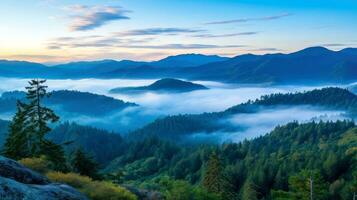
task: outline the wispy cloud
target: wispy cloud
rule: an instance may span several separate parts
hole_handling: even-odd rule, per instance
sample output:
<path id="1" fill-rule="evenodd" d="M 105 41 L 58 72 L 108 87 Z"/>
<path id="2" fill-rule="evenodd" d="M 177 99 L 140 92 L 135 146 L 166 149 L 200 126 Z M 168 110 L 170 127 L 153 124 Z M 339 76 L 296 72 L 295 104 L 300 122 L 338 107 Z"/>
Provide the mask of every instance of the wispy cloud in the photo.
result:
<path id="1" fill-rule="evenodd" d="M 282 49 L 276 48 L 264 47 L 266 48 L 261 48 L 250 50 L 253 51 L 284 51 Z"/>
<path id="2" fill-rule="evenodd" d="M 103 25 L 111 21 L 120 20 L 130 19 L 126 14 L 130 11 L 124 9 L 120 7 L 108 6 L 93 6 L 77 5 L 66 8 L 73 12 L 77 15 L 71 16 L 72 22 L 70 25 L 70 31 L 85 31 L 94 29 Z"/>
<path id="3" fill-rule="evenodd" d="M 110 47 L 117 47 L 121 45 L 140 44 L 148 42 L 153 40 L 153 38 L 143 38 L 137 39 L 125 38 L 120 38 L 110 35 L 106 36 L 90 35 L 91 36 L 77 37 L 63 37 L 55 38 L 47 42 L 47 49 L 53 50 L 65 48 L 78 48 L 91 47 L 95 48 Z"/>
<path id="4" fill-rule="evenodd" d="M 282 13 L 284 14 L 268 16 L 253 18 L 244 18 L 229 20 L 220 21 L 216 21 L 205 23 L 207 25 L 212 25 L 227 24 L 238 23 L 242 23 L 254 21 L 267 21 L 274 20 L 290 16 L 293 15 L 290 13 Z"/>
<path id="5" fill-rule="evenodd" d="M 116 33 L 116 35 L 121 36 L 133 36 L 152 35 L 175 35 L 183 33 L 192 33 L 203 32 L 204 30 L 197 29 L 183 28 L 149 28 L 147 29 L 138 29 L 125 31 Z"/>
<path id="6" fill-rule="evenodd" d="M 238 33 L 224 34 L 207 34 L 193 35 L 193 37 L 202 38 L 213 38 L 230 37 L 241 36 L 254 35 L 260 33 L 258 32 L 242 32 Z"/>
<path id="7" fill-rule="evenodd" d="M 325 44 L 321 44 L 320 46 L 329 47 L 338 47 L 349 46 L 349 44 L 337 43 L 329 43 Z"/>
<path id="8" fill-rule="evenodd" d="M 147 49 L 205 49 L 224 48 L 234 48 L 247 47 L 244 45 L 220 45 L 202 44 L 166 44 L 162 45 L 135 45 L 121 46 L 127 48 Z"/>

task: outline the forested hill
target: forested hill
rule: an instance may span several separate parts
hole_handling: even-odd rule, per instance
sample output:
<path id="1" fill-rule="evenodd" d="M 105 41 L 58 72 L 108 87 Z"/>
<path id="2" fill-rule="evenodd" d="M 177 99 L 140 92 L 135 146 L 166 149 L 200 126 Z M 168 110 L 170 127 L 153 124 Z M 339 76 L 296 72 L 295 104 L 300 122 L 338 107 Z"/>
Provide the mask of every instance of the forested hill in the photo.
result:
<path id="1" fill-rule="evenodd" d="M 75 91 L 65 90 L 60 90 L 58 91 L 54 91 L 50 93 L 50 97 L 44 99 L 44 104 L 52 108 L 57 112 L 61 113 L 65 112 L 73 114 L 79 114 L 93 116 L 101 116 L 110 114 L 116 112 L 121 111 L 126 108 L 132 106 L 138 106 L 134 103 L 127 102 L 102 95 L 92 94 L 93 93 Z M 26 96 L 25 92 L 17 91 L 3 93 L 0 99 L 0 112 L 9 112 L 13 113 L 16 108 L 16 100 L 21 100 L 26 102 L 25 97 Z"/>
<path id="2" fill-rule="evenodd" d="M 161 92 L 165 92 L 169 93 L 174 92 L 172 93 L 178 92 L 176 93 L 184 92 L 188 92 L 198 90 L 203 90 L 208 89 L 208 88 L 200 84 L 198 84 L 190 82 L 177 79 L 169 78 L 165 78 L 157 81 L 147 86 L 133 87 L 129 87 L 115 88 L 110 91 L 113 93 L 122 93 L 143 92 L 150 91 Z"/>
<path id="3" fill-rule="evenodd" d="M 303 199 L 309 195 L 309 187 L 302 186 L 311 175 L 314 179 L 316 199 L 323 199 L 346 200 L 352 198 L 354 188 L 357 188 L 357 128 L 353 122 L 345 121 L 313 123 L 302 124 L 295 122 L 275 128 L 271 133 L 253 140 L 239 143 L 225 144 L 219 147 L 209 146 L 179 147 L 171 142 L 166 142 L 156 138 L 148 138 L 142 141 L 133 142 L 125 154 L 119 157 L 108 166 L 107 171 L 123 170 L 124 177 L 122 181 L 136 183 L 144 187 L 146 186 L 164 188 L 160 181 L 167 175 L 175 179 L 185 180 L 192 184 L 202 184 L 205 169 L 210 166 L 207 162 L 212 152 L 216 152 L 220 160 L 221 172 L 225 178 L 224 193 L 235 196 L 239 199 L 280 199 L 284 200 Z"/>
<path id="4" fill-rule="evenodd" d="M 120 134 L 108 132 L 104 130 L 99 129 L 88 126 L 83 126 L 73 123 L 66 122 L 55 127 L 46 137 L 48 139 L 54 142 L 63 146 L 67 154 L 72 155 L 77 149 L 81 149 L 86 152 L 93 156 L 96 161 L 102 166 L 106 164 L 118 156 L 123 154 L 123 153 L 127 147 L 127 143 Z M 9 121 L 0 120 L 0 150 L 2 150 L 3 146 L 8 135 Z"/>
<path id="5" fill-rule="evenodd" d="M 256 113 L 265 109 L 284 106 L 310 106 L 333 110 L 342 110 L 352 115 L 356 114 L 357 104 L 357 96 L 345 89 L 330 87 L 331 88 L 316 89 L 311 91 L 285 94 L 275 94 L 264 96 L 254 101 L 249 101 L 230 108 L 222 112 L 191 115 L 182 115 L 170 116 L 159 119 L 136 131 L 130 134 L 135 138 L 140 138 L 154 135 L 178 141 L 182 137 L 196 133 L 208 133 L 217 131 L 228 132 L 233 130 L 227 123 L 222 123 L 223 120 L 230 116 L 241 113 Z"/>
<path id="6" fill-rule="evenodd" d="M 241 112 L 245 109 L 251 105 L 265 106 L 288 105 L 306 105 L 317 106 L 322 107 L 328 109 L 336 109 L 347 110 L 351 112 L 357 112 L 357 96 L 353 93 L 346 89 L 335 87 L 329 87 L 327 88 L 317 89 L 310 91 L 304 92 L 290 93 L 284 94 L 280 93 L 267 95 L 263 96 L 259 99 L 235 106 L 228 109 L 224 112 L 230 113 L 234 113 Z"/>
<path id="7" fill-rule="evenodd" d="M 99 129 L 87 126 L 83 126 L 73 123 L 67 123 L 60 124 L 45 137 L 58 144 L 69 143 L 68 145 L 64 145 L 66 152 L 70 154 L 80 148 L 94 157 L 94 159 L 102 165 L 106 164 L 115 158 L 123 153 L 127 147 L 127 144 L 120 134 L 116 133 L 111 133 L 104 130 Z"/>

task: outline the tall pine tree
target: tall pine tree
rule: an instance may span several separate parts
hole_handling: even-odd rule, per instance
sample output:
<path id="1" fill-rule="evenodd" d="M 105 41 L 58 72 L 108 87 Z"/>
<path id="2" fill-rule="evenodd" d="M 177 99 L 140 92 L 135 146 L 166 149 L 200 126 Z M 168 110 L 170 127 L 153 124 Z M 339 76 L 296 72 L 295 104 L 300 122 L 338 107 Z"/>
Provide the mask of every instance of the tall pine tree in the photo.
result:
<path id="1" fill-rule="evenodd" d="M 46 155 L 50 161 L 54 163 L 55 169 L 61 169 L 60 165 L 65 163 L 64 154 L 62 147 L 46 140 L 44 137 L 51 130 L 47 123 L 51 122 L 52 123 L 58 121 L 59 117 L 50 109 L 42 106 L 41 101 L 43 98 L 48 96 L 46 90 L 47 86 L 44 86 L 45 80 L 32 80 L 29 82 L 30 86 L 26 87 L 27 91 L 27 103 L 17 102 L 17 111 L 11 123 L 8 137 L 4 146 L 4 155 L 17 160 L 26 157 L 34 157 L 42 155 Z"/>
<path id="2" fill-rule="evenodd" d="M 4 145 L 4 155 L 10 158 L 17 160 L 27 157 L 31 154 L 30 153 L 28 145 L 28 137 L 26 129 L 26 106 L 28 105 L 21 103 L 19 100 L 17 103 L 17 111 L 14 117 L 13 118 L 9 128 L 9 134 Z"/>
<path id="3" fill-rule="evenodd" d="M 316 171 L 302 170 L 301 172 L 296 175 L 289 178 L 289 188 L 292 192 L 293 195 L 298 197 L 298 199 L 305 200 L 310 200 L 311 188 L 312 186 L 312 191 L 313 199 L 320 200 L 326 199 L 328 195 L 328 186 L 319 172 L 320 171 Z M 313 182 L 311 186 L 311 184 L 310 179 L 312 179 Z"/>
<path id="4" fill-rule="evenodd" d="M 43 85 L 47 80 L 31 80 L 29 82 L 30 86 L 26 87 L 27 91 L 27 97 L 29 104 L 27 110 L 27 116 L 29 121 L 29 125 L 28 129 L 29 133 L 29 140 L 31 148 L 31 153 L 34 155 L 39 155 L 41 152 L 41 146 L 44 140 L 44 136 L 51 130 L 48 126 L 48 122 L 54 123 L 60 119 L 51 109 L 42 106 L 41 101 L 44 97 L 48 97 L 49 96 L 46 90 L 47 86 Z"/>
<path id="5" fill-rule="evenodd" d="M 203 179 L 203 185 L 207 190 L 208 191 L 219 195 L 224 199 L 234 199 L 235 195 L 232 188 L 233 188 L 231 183 L 227 180 L 223 173 L 223 168 L 221 164 L 221 162 L 217 154 L 216 153 L 212 153 L 207 163 L 205 173 Z"/>

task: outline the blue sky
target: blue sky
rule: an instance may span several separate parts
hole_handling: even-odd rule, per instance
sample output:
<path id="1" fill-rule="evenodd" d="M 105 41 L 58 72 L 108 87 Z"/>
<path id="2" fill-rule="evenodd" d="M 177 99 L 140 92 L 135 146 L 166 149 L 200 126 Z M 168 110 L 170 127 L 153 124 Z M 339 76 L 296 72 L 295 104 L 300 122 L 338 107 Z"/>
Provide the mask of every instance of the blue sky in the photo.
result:
<path id="1" fill-rule="evenodd" d="M 189 53 L 218 54 L 224 56 L 233 56 L 246 53 L 262 54 L 280 52 L 287 53 L 311 46 L 325 46 L 331 49 L 338 50 L 347 47 L 357 47 L 356 25 L 357 17 L 357 1 L 353 0 L 203 0 L 54 0 L 25 0 L 21 1 L 3 0 L 0 6 L 0 58 L 55 63 L 82 60 L 113 59 L 155 60 L 170 55 Z"/>

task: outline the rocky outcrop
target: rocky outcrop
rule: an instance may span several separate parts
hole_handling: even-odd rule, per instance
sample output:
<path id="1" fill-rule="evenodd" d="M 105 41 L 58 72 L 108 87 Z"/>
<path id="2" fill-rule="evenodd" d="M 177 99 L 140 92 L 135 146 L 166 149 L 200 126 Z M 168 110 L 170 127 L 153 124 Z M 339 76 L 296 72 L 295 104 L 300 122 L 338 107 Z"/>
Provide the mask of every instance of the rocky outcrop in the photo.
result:
<path id="1" fill-rule="evenodd" d="M 87 198 L 83 195 L 73 188 L 67 185 L 62 184 L 52 183 L 45 177 L 25 167 L 13 160 L 0 156 L 0 199 L 3 200 L 87 200 Z"/>
<path id="2" fill-rule="evenodd" d="M 4 157 L 0 156 L 0 177 L 8 178 L 25 184 L 47 184 L 51 182 L 46 178 L 38 173 L 35 172 L 27 168 L 15 161 Z"/>

